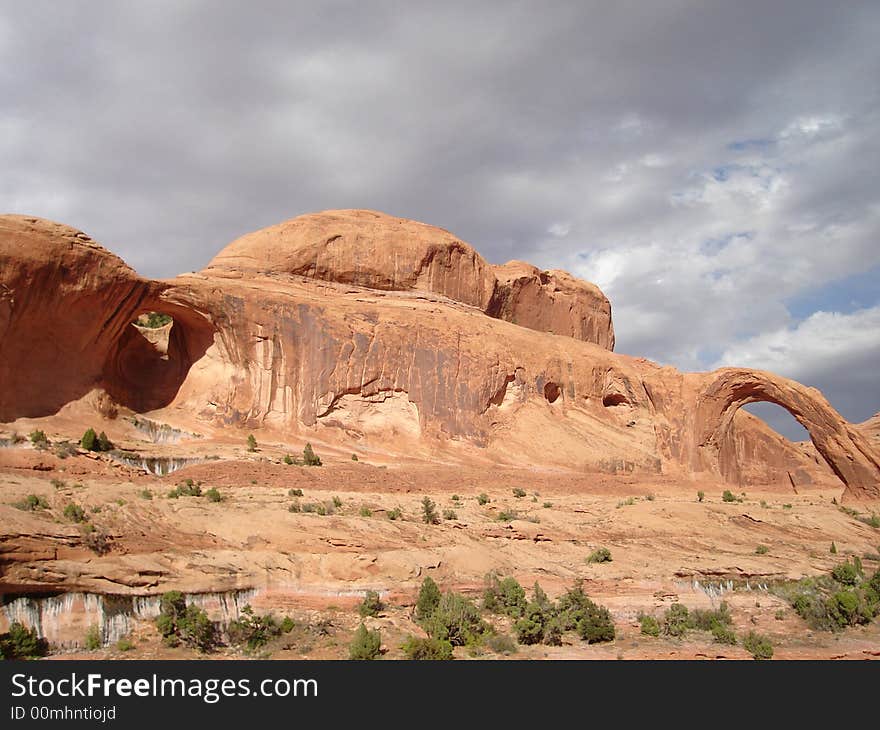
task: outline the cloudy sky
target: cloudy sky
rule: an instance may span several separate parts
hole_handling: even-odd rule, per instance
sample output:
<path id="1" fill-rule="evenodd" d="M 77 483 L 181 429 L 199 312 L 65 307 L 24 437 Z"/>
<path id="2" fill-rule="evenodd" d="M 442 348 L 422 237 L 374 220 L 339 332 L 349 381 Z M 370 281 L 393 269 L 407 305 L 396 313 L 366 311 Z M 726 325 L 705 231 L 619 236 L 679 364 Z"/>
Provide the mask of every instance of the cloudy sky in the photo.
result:
<path id="1" fill-rule="evenodd" d="M 613 302 L 619 350 L 691 370 L 737 365 L 767 368 L 821 388 L 847 419 L 862 421 L 880 408 L 880 4 L 873 2 L 754 1 L 558 2 L 201 2 L 182 0 L 79 2 L 0 0 L 0 210 L 48 217 L 84 229 L 149 277 L 200 269 L 226 242 L 249 231 L 316 209 L 366 207 L 451 229 L 495 263 L 519 257 L 546 268 L 565 268 L 602 286 Z"/>

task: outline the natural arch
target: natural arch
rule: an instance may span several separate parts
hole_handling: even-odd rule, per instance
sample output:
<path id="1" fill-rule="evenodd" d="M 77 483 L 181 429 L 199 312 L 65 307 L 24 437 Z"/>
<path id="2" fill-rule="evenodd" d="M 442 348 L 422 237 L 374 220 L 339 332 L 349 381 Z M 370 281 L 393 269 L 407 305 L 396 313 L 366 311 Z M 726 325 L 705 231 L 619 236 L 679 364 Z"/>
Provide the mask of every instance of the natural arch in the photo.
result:
<path id="1" fill-rule="evenodd" d="M 766 401 L 785 408 L 807 431 L 813 443 L 834 472 L 847 487 L 846 496 L 855 499 L 880 499 L 880 455 L 874 452 L 864 436 L 847 423 L 817 390 L 765 371 L 727 368 L 705 375 L 706 384 L 699 393 L 694 414 L 695 440 L 694 467 L 698 469 L 713 469 L 728 477 L 732 470 L 731 460 L 736 458 L 729 438 L 734 416 L 740 407 L 749 403 Z"/>

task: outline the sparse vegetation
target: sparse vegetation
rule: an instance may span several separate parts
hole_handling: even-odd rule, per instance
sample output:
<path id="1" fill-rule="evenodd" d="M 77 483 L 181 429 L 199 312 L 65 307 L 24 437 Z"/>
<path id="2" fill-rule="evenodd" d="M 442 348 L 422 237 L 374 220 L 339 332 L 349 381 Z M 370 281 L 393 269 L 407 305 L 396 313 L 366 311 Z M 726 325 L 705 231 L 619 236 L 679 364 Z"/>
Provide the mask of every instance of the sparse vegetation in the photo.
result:
<path id="1" fill-rule="evenodd" d="M 97 625 L 91 625 L 86 634 L 84 643 L 85 647 L 88 651 L 94 651 L 100 649 L 103 644 L 100 631 Z"/>
<path id="2" fill-rule="evenodd" d="M 373 512 L 368 506 L 362 505 L 359 510 L 359 516 L 367 518 L 372 517 Z"/>
<path id="3" fill-rule="evenodd" d="M 306 466 L 322 466 L 322 460 L 315 453 L 310 443 L 307 443 L 304 448 L 303 453 L 303 461 Z"/>
<path id="4" fill-rule="evenodd" d="M 426 576 L 421 585 L 414 612 L 414 617 L 417 622 L 421 623 L 429 620 L 439 605 L 441 597 L 441 593 L 436 583 L 430 576 Z"/>
<path id="5" fill-rule="evenodd" d="M 830 549 L 830 553 L 833 554 L 837 554 L 837 549 L 835 543 L 832 541 Z"/>
<path id="6" fill-rule="evenodd" d="M 290 454 L 286 454 L 283 459 L 283 462 L 287 465 L 292 465 L 295 463 L 293 459 Z"/>
<path id="7" fill-rule="evenodd" d="M 510 522 L 517 519 L 518 515 L 516 511 L 511 509 L 506 509 L 501 511 L 498 515 L 498 520 L 502 522 Z"/>
<path id="8" fill-rule="evenodd" d="M 192 479 L 186 479 L 186 480 L 173 489 L 168 492 L 167 497 L 174 499 L 181 497 L 198 497 L 202 496 L 201 483 L 194 483 Z"/>
<path id="9" fill-rule="evenodd" d="M 33 446 L 38 449 L 44 449 L 49 446 L 50 442 L 44 431 L 38 429 L 31 432 L 28 437 Z"/>
<path id="10" fill-rule="evenodd" d="M 612 556 L 610 550 L 604 547 L 598 548 L 589 555 L 586 560 L 589 563 L 603 563 L 612 561 Z"/>
<path id="11" fill-rule="evenodd" d="M 751 630 L 743 639 L 742 643 L 744 648 L 750 653 L 755 660 L 768 660 L 772 658 L 774 651 L 771 643 L 767 637 Z"/>
<path id="12" fill-rule="evenodd" d="M 45 655 L 48 650 L 48 643 L 37 635 L 36 629 L 27 627 L 18 621 L 11 621 L 7 633 L 0 634 L 0 657 L 7 659 L 34 659 Z"/>
<path id="13" fill-rule="evenodd" d="M 172 316 L 162 313 L 154 312 L 150 312 L 141 315 L 137 321 L 138 325 L 145 328 L 155 329 L 163 327 L 171 322 L 172 322 Z"/>
<path id="14" fill-rule="evenodd" d="M 763 545 L 758 545 L 755 550 L 756 555 L 764 555 L 768 553 L 769 551 L 769 547 L 765 545 L 761 544 Z"/>
<path id="15" fill-rule="evenodd" d="M 484 493 L 482 493 L 478 495 L 477 500 L 479 505 L 483 506 L 489 503 L 489 497 Z"/>
<path id="16" fill-rule="evenodd" d="M 249 434 L 247 438 L 247 452 L 256 452 L 258 448 L 258 444 L 256 439 L 253 434 Z"/>
<path id="17" fill-rule="evenodd" d="M 435 503 L 427 496 L 424 496 L 421 503 L 422 509 L 422 520 L 425 524 L 432 525 L 439 524 L 440 520 L 439 516 L 437 512 Z"/>
<path id="18" fill-rule="evenodd" d="M 450 509 L 445 509 L 443 512 L 443 520 L 458 520 L 457 514 L 454 510 Z"/>
<path id="19" fill-rule="evenodd" d="M 402 518 L 402 511 L 399 507 L 395 507 L 386 513 L 388 519 L 394 521 Z"/>
<path id="20" fill-rule="evenodd" d="M 288 506 L 288 511 L 292 513 L 299 513 L 303 511 L 302 506 L 298 500 Z"/>
<path id="21" fill-rule="evenodd" d="M 25 511 L 33 511 L 49 509 L 49 504 L 45 497 L 33 494 L 29 494 L 22 500 L 11 505 L 16 508 Z"/>
<path id="22" fill-rule="evenodd" d="M 74 503 L 68 503 L 63 510 L 63 516 L 68 520 L 75 523 L 81 523 L 87 521 L 88 518 L 84 510 L 81 506 Z"/>
<path id="23" fill-rule="evenodd" d="M 206 491 L 204 495 L 208 501 L 214 503 L 219 503 L 225 499 L 217 489 L 212 487 Z"/>
<path id="24" fill-rule="evenodd" d="M 87 451 L 98 452 L 105 452 L 112 451 L 115 447 L 103 431 L 98 435 L 92 427 L 89 427 L 80 439 L 80 446 Z"/>
<path id="25" fill-rule="evenodd" d="M 488 629 L 488 625 L 482 619 L 479 611 L 472 601 L 457 593 L 450 591 L 441 597 L 436 607 L 429 617 L 421 624 L 429 636 L 440 641 L 447 641 L 453 646 L 463 646 L 478 643 Z"/>
<path id="26" fill-rule="evenodd" d="M 293 497 L 304 497 L 303 490 L 299 488 L 293 488 L 288 490 L 288 496 Z"/>
<path id="27" fill-rule="evenodd" d="M 183 595 L 178 590 L 164 593 L 160 600 L 160 613 L 156 620 L 156 625 L 166 644 L 172 646 L 183 644 L 202 652 L 211 651 L 218 643 L 218 634 L 216 628 L 203 610 L 193 604 L 187 606 Z"/>
<path id="28" fill-rule="evenodd" d="M 342 507 L 343 503 L 341 499 L 337 496 L 332 497 L 332 504 L 334 508 L 338 509 Z"/>
<path id="29" fill-rule="evenodd" d="M 526 496 L 526 491 L 521 488 L 514 488 L 512 491 L 514 497 L 517 498 L 522 498 Z"/>
<path id="30" fill-rule="evenodd" d="M 729 503 L 742 502 L 743 500 L 742 498 L 735 495 L 729 490 L 724 490 L 722 497 L 722 502 Z"/>
<path id="31" fill-rule="evenodd" d="M 401 647 L 407 659 L 412 660 L 453 660 L 453 646 L 447 641 L 443 641 L 432 638 L 421 638 L 413 636 L 409 636 L 405 641 Z"/>
<path id="32" fill-rule="evenodd" d="M 227 632 L 231 644 L 243 647 L 246 653 L 252 654 L 265 646 L 268 642 L 282 633 L 282 626 L 273 615 L 269 614 L 261 616 L 255 614 L 249 603 L 242 608 L 239 618 L 230 623 Z"/>
<path id="33" fill-rule="evenodd" d="M 639 615 L 640 629 L 641 634 L 649 636 L 656 637 L 660 635 L 660 625 L 656 618 L 649 615 L 641 614 Z"/>
<path id="34" fill-rule="evenodd" d="M 139 496 L 143 499 L 148 500 L 153 500 L 153 494 L 151 490 L 147 489 L 140 490 Z"/>
<path id="35" fill-rule="evenodd" d="M 116 650 L 123 652 L 127 652 L 132 650 L 136 648 L 133 642 L 127 637 L 123 637 L 118 640 L 116 644 Z"/>
<path id="36" fill-rule="evenodd" d="M 494 613 L 499 613 L 515 618 L 519 618 L 523 615 L 527 605 L 526 594 L 524 589 L 514 577 L 510 576 L 499 579 L 498 575 L 493 572 L 486 576 L 486 586 L 483 592 L 482 601 L 484 609 Z"/>
<path id="37" fill-rule="evenodd" d="M 358 608 L 358 612 L 361 617 L 374 617 L 379 615 L 384 608 L 378 592 L 369 589 L 365 595 L 364 599 Z"/>
<path id="38" fill-rule="evenodd" d="M 359 461 L 357 454 L 353 453 L 352 452 L 351 459 L 351 460 L 355 462 Z"/>
<path id="39" fill-rule="evenodd" d="M 374 660 L 380 655 L 381 639 L 379 630 L 368 630 L 362 622 L 356 631 L 349 647 L 349 656 L 351 660 Z"/>
<path id="40" fill-rule="evenodd" d="M 635 499 L 631 497 L 621 501 L 616 505 L 616 508 L 621 508 L 625 506 L 631 506 L 635 504 Z"/>

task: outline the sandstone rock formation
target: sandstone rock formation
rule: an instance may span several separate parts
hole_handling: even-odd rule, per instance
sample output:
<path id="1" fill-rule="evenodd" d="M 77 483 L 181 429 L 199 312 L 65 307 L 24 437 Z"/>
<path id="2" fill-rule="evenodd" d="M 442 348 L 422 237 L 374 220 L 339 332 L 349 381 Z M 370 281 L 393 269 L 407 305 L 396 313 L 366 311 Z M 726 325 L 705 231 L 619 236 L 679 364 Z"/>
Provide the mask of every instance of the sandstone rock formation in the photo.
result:
<path id="1" fill-rule="evenodd" d="M 736 412 L 742 404 L 764 399 L 786 408 L 807 428 L 819 453 L 845 486 L 848 500 L 880 499 L 880 458 L 863 433 L 843 420 L 817 391 L 766 372 L 730 368 L 707 374 L 683 373 L 614 352 L 609 302 L 597 288 L 561 272 L 543 272 L 518 262 L 492 267 L 468 245 L 440 229 L 367 211 L 335 211 L 301 217 L 244 237 L 227 246 L 202 272 L 164 281 L 146 281 L 82 233 L 46 221 L 14 215 L 0 220 L 0 421 L 49 415 L 96 390 L 104 391 L 119 408 L 140 412 L 161 410 L 157 419 L 202 431 L 238 426 L 268 431 L 283 439 L 293 434 L 311 434 L 342 443 L 356 441 L 407 454 L 444 453 L 499 462 L 548 464 L 590 471 L 681 474 L 685 478 L 712 476 L 738 483 L 755 475 L 742 465 L 744 455 L 766 454 L 795 483 L 824 478 L 825 470 Z M 170 314 L 174 319 L 161 348 L 130 323 L 149 310 Z"/>

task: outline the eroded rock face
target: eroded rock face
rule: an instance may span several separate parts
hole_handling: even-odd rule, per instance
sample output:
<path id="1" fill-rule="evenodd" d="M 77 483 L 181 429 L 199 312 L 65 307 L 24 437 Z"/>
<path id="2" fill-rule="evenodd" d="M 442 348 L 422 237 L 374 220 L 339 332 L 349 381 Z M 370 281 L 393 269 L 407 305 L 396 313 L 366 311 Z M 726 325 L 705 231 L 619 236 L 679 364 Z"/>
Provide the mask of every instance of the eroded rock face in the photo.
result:
<path id="1" fill-rule="evenodd" d="M 365 211 L 340 211 L 303 217 L 245 237 L 227 247 L 202 273 L 160 282 L 141 279 L 121 261 L 75 231 L 43 221 L 13 217 L 0 218 L 0 421 L 50 414 L 94 389 L 104 390 L 119 405 L 140 412 L 161 410 L 156 419 L 199 430 L 239 426 L 275 432 L 281 439 L 309 433 L 340 442 L 360 441 L 394 453 L 423 454 L 450 447 L 504 463 L 557 465 L 586 471 L 705 474 L 739 483 L 787 475 L 801 485 L 827 479 L 828 470 L 736 411 L 742 404 L 765 399 L 788 409 L 810 432 L 818 452 L 856 500 L 880 499 L 880 460 L 865 435 L 844 421 L 817 391 L 768 373 L 731 368 L 707 374 L 685 374 L 640 359 L 614 354 L 610 307 L 597 288 L 561 272 L 542 272 L 521 262 L 493 268 L 466 244 L 440 229 Z M 175 318 L 160 348 L 130 323 L 140 314 L 156 310 Z M 740 468 L 745 457 L 766 460 L 767 469 Z"/>

